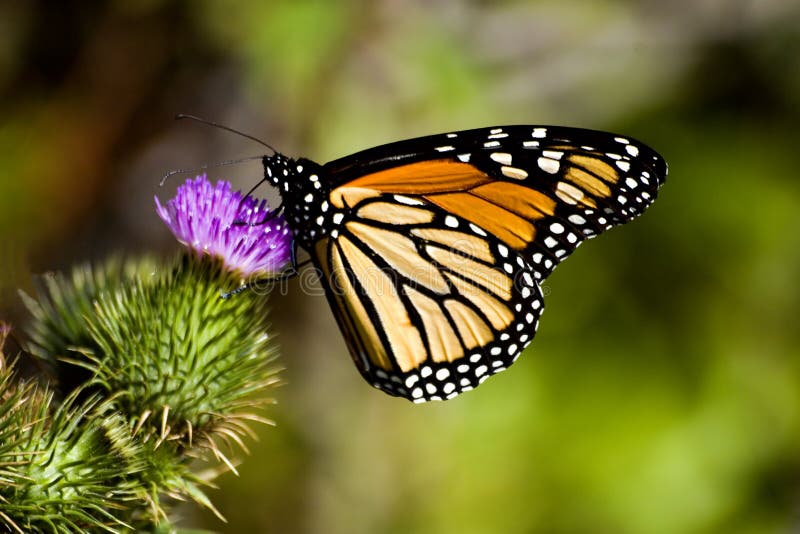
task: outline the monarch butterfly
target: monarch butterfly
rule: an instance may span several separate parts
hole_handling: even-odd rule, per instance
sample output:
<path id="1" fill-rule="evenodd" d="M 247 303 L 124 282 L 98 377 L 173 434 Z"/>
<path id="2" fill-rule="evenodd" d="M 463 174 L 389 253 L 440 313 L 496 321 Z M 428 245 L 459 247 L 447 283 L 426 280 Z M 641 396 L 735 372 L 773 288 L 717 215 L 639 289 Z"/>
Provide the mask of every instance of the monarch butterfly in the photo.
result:
<path id="1" fill-rule="evenodd" d="M 504 126 L 461 131 L 396 142 L 362 151 L 322 165 L 304 158 L 292 159 L 278 153 L 263 157 L 265 179 L 279 188 L 285 217 L 297 245 L 307 251 L 320 273 L 323 287 L 356 366 L 370 384 L 386 393 L 418 402 L 449 399 L 476 386 L 513 363 L 534 336 L 544 304 L 540 283 L 583 241 L 639 215 L 652 203 L 667 174 L 666 162 L 654 150 L 632 139 L 598 131 L 552 126 Z"/>

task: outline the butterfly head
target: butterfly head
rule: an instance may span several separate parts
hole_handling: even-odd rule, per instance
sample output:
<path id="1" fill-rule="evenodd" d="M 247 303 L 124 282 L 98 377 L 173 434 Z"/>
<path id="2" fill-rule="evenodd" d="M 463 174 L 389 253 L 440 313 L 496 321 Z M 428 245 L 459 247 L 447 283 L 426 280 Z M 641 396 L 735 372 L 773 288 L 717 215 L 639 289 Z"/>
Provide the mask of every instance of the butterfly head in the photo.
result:
<path id="1" fill-rule="evenodd" d="M 296 173 L 296 162 L 290 158 L 279 153 L 268 156 L 264 156 L 262 159 L 265 175 L 265 179 L 280 189 L 282 195 L 287 191 L 294 180 L 292 178 Z"/>
<path id="2" fill-rule="evenodd" d="M 320 228 L 320 217 L 327 208 L 326 198 L 328 191 L 324 189 L 321 179 L 321 166 L 314 162 L 304 158 L 295 160 L 278 153 L 270 156 L 266 156 L 262 159 L 265 171 L 265 178 L 278 188 L 284 204 L 285 216 L 296 238 L 303 244 L 310 243 L 319 236 Z"/>

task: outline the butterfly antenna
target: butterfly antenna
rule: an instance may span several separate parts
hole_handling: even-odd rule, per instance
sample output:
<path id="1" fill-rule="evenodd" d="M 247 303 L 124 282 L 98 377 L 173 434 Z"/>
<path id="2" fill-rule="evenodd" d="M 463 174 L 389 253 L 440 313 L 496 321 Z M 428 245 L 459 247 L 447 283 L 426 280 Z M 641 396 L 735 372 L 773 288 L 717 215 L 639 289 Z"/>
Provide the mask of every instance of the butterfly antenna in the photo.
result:
<path id="1" fill-rule="evenodd" d="M 159 183 L 159 186 L 163 186 L 167 179 L 176 174 L 192 173 L 209 169 L 210 168 L 218 167 L 236 164 L 263 158 L 263 156 L 252 156 L 233 160 L 229 160 L 212 164 L 208 164 L 197 167 L 173 170 L 164 175 Z"/>
<path id="2" fill-rule="evenodd" d="M 253 136 L 227 126 L 192 115 L 184 114 L 177 114 L 175 118 L 176 120 L 189 119 L 214 127 L 225 130 L 254 141 L 264 146 L 277 155 L 278 151 L 270 145 L 263 141 Z"/>

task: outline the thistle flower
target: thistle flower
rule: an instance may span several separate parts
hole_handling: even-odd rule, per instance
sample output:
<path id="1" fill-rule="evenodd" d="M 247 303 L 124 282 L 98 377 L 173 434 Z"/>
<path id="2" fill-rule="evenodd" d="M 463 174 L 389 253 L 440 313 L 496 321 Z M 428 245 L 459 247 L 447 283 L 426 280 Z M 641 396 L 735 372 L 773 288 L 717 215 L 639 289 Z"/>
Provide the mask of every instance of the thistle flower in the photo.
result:
<path id="1" fill-rule="evenodd" d="M 108 262 L 96 267 L 81 265 L 68 274 L 44 278 L 34 297 L 25 297 L 33 318 L 29 327 L 31 344 L 44 359 L 64 367 L 57 374 L 59 388 L 77 399 L 106 397 L 123 420 L 131 439 L 140 445 L 135 476 L 125 475 L 135 485 L 120 496 L 135 509 L 143 507 L 151 511 L 131 513 L 120 509 L 112 514 L 129 524 L 166 521 L 166 511 L 173 500 L 192 500 L 215 512 L 201 488 L 207 481 L 191 473 L 186 457 L 209 458 L 208 452 L 233 470 L 233 463 L 223 451 L 234 450 L 224 445 L 237 445 L 246 450 L 243 439 L 251 434 L 249 422 L 269 422 L 257 413 L 270 400 L 263 395 L 279 381 L 271 340 L 268 335 L 266 298 L 250 291 L 228 300 L 220 298 L 221 285 L 231 281 L 221 259 L 188 253 L 160 267 L 147 259 Z M 75 369 L 84 371 L 81 382 L 64 384 L 75 375 Z M 0 439 L 0 489 L 2 485 L 2 443 Z M 82 417 L 81 428 L 96 417 Z M 46 420 L 44 410 L 32 418 Z M 3 429 L 0 409 L 0 437 Z"/>
<path id="2" fill-rule="evenodd" d="M 266 298 L 250 291 L 231 299 L 222 299 L 220 293 L 245 277 L 269 276 L 289 263 L 291 237 L 281 217 L 251 227 L 233 222 L 260 223 L 270 213 L 266 203 L 232 191 L 229 183 L 221 182 L 213 187 L 202 175 L 180 187 L 175 198 L 162 205 L 156 200 L 158 214 L 189 250 L 165 265 L 151 260 L 113 260 L 99 266 L 81 265 L 68 274 L 40 277 L 34 296 L 22 295 L 31 313 L 28 350 L 55 370 L 56 385 L 64 396 L 32 382 L 18 381 L 6 364 L 1 347 L 9 327 L 0 322 L 0 530 L 19 532 L 59 531 L 169 531 L 168 509 L 173 501 L 190 499 L 216 512 L 203 490 L 212 476 L 224 471 L 220 464 L 202 476 L 192 472 L 189 459 L 216 459 L 235 472 L 229 450 L 244 449 L 250 422 L 268 422 L 257 413 L 270 400 L 263 396 L 279 379 L 267 326 Z"/>
<path id="3" fill-rule="evenodd" d="M 178 188 L 176 196 L 163 205 L 155 198 L 157 212 L 179 241 L 198 254 L 221 258 L 227 269 L 244 277 L 274 273 L 282 269 L 291 259 L 291 236 L 283 218 L 279 216 L 263 224 L 247 225 L 262 222 L 270 213 L 266 201 L 243 196 L 240 191 L 232 191 L 230 183 L 220 180 L 214 187 L 203 175 L 187 181 Z"/>

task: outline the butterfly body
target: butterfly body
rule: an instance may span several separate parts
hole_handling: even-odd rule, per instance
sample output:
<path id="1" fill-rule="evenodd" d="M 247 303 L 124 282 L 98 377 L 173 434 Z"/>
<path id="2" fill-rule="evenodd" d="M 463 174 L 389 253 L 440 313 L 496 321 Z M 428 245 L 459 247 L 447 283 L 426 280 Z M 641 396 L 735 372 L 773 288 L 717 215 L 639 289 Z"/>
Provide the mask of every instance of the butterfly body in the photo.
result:
<path id="1" fill-rule="evenodd" d="M 512 364 L 533 338 L 544 305 L 539 283 L 584 240 L 640 214 L 653 200 L 666 175 L 666 165 L 660 156 L 640 142 L 606 133 L 562 127 L 506 126 L 456 132 L 403 141 L 373 148 L 321 165 L 306 159 L 293 160 L 278 154 L 264 158 L 265 177 L 279 188 L 284 202 L 285 216 L 299 246 L 308 251 L 321 274 L 322 284 L 357 367 L 368 382 L 386 392 L 418 402 L 452 398 Z"/>

